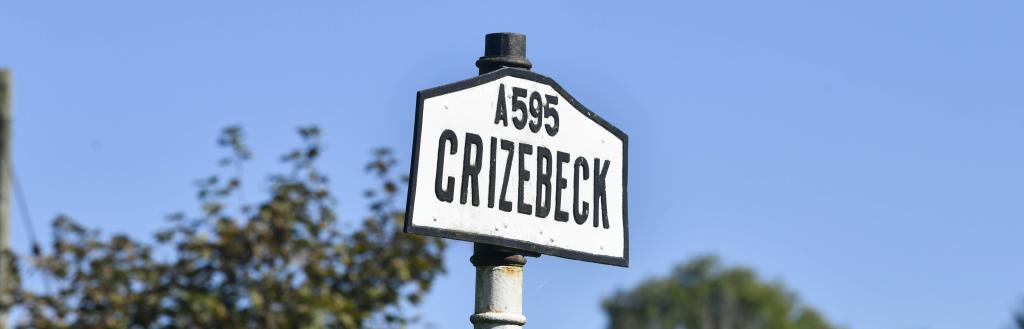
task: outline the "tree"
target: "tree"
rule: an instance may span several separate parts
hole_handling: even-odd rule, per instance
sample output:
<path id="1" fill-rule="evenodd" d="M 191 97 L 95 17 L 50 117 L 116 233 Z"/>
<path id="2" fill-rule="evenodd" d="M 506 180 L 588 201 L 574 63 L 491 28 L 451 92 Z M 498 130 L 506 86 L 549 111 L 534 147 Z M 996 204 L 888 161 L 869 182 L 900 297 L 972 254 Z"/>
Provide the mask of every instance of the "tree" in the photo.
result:
<path id="1" fill-rule="evenodd" d="M 313 126 L 298 129 L 303 145 L 281 158 L 292 169 L 286 174 L 270 176 L 269 199 L 248 205 L 241 194 L 241 165 L 252 156 L 239 127 L 229 127 L 222 132 L 218 142 L 232 152 L 220 162 L 231 175 L 215 175 L 199 182 L 198 195 L 201 213 L 192 217 L 182 214 L 170 215 L 168 228 L 155 233 L 155 243 L 140 241 L 121 234 L 106 237 L 63 216 L 53 221 L 53 246 L 32 258 L 32 266 L 50 280 L 51 289 L 31 290 L 14 281 L 13 305 L 24 310 L 19 328 L 335 328 L 400 327 L 415 319 L 405 314 L 403 306 L 414 305 L 428 292 L 434 279 L 443 272 L 444 240 L 401 233 L 404 212 L 395 204 L 405 180 L 393 171 L 397 161 L 388 150 L 377 150 L 367 169 L 381 185 L 364 193 L 369 201 L 369 213 L 363 221 L 345 222 L 336 218 L 336 201 L 327 187 L 327 177 L 315 166 L 321 150 L 320 130 Z"/>
<path id="2" fill-rule="evenodd" d="M 1017 309 L 1013 315 L 1015 328 L 1020 329 L 1024 329 L 1024 300 L 1022 300 Z"/>
<path id="3" fill-rule="evenodd" d="M 738 329 L 742 328 L 765 329 L 822 329 L 833 328 L 820 313 L 809 307 L 800 304 L 795 294 L 788 291 L 781 283 L 763 283 L 752 270 L 740 267 L 727 268 L 722 265 L 717 258 L 704 255 L 679 266 L 667 277 L 649 279 L 631 290 L 617 292 L 603 302 L 603 307 L 609 317 L 610 328 L 651 329 Z"/>

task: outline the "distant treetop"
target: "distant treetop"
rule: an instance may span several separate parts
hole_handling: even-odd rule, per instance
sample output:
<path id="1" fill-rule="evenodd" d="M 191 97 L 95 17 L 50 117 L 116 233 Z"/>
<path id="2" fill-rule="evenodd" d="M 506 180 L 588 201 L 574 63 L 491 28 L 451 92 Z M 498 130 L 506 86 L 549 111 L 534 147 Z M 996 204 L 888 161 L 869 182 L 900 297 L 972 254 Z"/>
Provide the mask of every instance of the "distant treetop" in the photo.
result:
<path id="1" fill-rule="evenodd" d="M 741 267 L 724 267 L 715 256 L 702 256 L 678 266 L 666 277 L 649 279 L 630 290 L 617 292 L 603 302 L 603 307 L 609 318 L 609 328 L 616 329 L 835 329 L 817 310 L 800 303 L 796 294 L 789 291 L 780 283 L 762 281 L 753 270 Z"/>

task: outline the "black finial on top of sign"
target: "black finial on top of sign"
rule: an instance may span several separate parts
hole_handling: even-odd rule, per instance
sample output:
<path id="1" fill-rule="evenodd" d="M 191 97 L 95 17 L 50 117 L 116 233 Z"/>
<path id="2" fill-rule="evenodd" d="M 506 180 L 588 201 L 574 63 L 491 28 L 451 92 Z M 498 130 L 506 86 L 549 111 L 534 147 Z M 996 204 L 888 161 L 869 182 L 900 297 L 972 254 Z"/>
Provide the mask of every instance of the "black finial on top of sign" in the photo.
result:
<path id="1" fill-rule="evenodd" d="M 532 64 L 526 57 L 526 37 L 524 34 L 505 32 L 503 33 L 493 33 L 485 35 L 485 54 L 476 61 L 476 65 L 479 69 L 480 74 L 487 73 L 505 67 L 523 68 L 528 70 L 532 68 Z"/>

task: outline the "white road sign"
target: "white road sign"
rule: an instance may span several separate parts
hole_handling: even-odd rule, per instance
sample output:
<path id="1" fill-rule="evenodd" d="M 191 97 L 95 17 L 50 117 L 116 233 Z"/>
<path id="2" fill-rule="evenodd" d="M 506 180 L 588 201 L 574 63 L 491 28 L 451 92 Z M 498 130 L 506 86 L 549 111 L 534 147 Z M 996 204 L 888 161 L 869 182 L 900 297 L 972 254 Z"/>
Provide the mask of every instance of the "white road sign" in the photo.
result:
<path id="1" fill-rule="evenodd" d="M 414 146 L 405 232 L 491 244 L 574 259 L 628 267 L 627 184 L 627 135 L 583 106 L 550 78 L 523 69 L 505 68 L 466 80 L 418 92 Z"/>

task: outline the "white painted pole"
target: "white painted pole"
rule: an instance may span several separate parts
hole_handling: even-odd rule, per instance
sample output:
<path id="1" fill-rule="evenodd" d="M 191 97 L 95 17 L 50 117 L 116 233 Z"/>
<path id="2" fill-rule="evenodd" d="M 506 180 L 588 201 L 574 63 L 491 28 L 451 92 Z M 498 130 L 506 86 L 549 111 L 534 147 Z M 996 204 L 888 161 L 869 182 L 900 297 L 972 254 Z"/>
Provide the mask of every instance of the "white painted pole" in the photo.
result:
<path id="1" fill-rule="evenodd" d="M 523 273 L 527 255 L 537 257 L 539 254 L 509 249 L 477 242 L 474 246 L 474 253 L 470 260 L 476 268 L 475 297 L 475 305 L 474 314 L 469 317 L 475 329 L 520 329 L 526 324 L 526 317 L 522 314 L 523 290 Z M 515 67 L 529 70 L 533 65 L 526 57 L 526 36 L 518 33 L 492 33 L 485 36 L 485 54 L 475 62 L 481 75 L 505 67 Z"/>
<path id="2" fill-rule="evenodd" d="M 474 249 L 474 254 L 470 261 L 476 266 L 476 274 L 475 313 L 469 318 L 475 329 L 521 329 L 526 322 L 526 318 L 522 313 L 522 301 L 523 271 L 526 261 L 524 256 L 513 253 L 503 252 L 496 247 L 487 245 L 477 244 Z"/>

